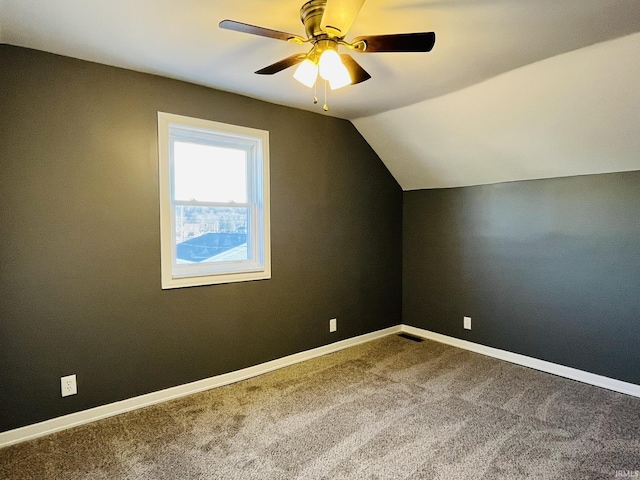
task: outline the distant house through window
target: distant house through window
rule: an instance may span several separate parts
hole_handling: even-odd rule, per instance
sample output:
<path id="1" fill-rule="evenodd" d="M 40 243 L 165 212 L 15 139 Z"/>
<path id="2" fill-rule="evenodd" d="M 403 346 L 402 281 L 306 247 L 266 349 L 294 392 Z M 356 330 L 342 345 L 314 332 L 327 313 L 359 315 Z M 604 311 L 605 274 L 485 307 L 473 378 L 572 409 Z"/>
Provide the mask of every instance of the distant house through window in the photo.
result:
<path id="1" fill-rule="evenodd" d="M 269 205 L 269 177 L 268 132 L 160 112 L 158 112 L 161 232 L 162 289 L 270 278 Z"/>

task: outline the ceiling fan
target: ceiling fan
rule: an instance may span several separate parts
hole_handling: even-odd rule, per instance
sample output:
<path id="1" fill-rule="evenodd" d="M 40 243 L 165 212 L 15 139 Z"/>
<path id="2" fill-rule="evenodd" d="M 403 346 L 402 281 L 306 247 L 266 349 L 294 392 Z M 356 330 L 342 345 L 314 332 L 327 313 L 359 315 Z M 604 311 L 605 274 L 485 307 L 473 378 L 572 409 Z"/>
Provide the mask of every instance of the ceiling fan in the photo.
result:
<path id="1" fill-rule="evenodd" d="M 300 8 L 300 17 L 306 32 L 306 38 L 297 35 L 248 24 L 232 20 L 224 20 L 219 23 L 220 28 L 281 40 L 296 44 L 310 44 L 311 48 L 308 52 L 293 55 L 254 72 L 263 75 L 272 75 L 295 65 L 299 65 L 293 77 L 308 87 L 313 87 L 317 85 L 318 76 L 325 81 L 325 98 L 327 82 L 333 91 L 346 85 L 362 83 L 372 77 L 347 53 L 338 54 L 338 47 L 343 46 L 350 50 L 360 53 L 395 52 L 430 52 L 435 43 L 435 32 L 429 32 L 360 36 L 347 43 L 344 38 L 360 10 L 366 0 L 309 0 Z M 324 110 L 329 110 L 325 99 Z M 314 95 L 314 104 L 318 100 Z"/>

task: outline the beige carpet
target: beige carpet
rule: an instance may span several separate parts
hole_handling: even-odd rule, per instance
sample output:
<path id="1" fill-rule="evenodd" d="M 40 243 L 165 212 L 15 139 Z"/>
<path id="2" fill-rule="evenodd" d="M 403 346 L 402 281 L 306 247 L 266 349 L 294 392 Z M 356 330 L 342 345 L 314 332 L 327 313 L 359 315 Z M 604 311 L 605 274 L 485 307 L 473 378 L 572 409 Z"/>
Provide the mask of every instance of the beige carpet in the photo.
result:
<path id="1" fill-rule="evenodd" d="M 0 479 L 337 479 L 613 479 L 640 471 L 640 400 L 429 341 L 419 343 L 394 335 L 236 384 L 143 409 L 0 450 Z"/>

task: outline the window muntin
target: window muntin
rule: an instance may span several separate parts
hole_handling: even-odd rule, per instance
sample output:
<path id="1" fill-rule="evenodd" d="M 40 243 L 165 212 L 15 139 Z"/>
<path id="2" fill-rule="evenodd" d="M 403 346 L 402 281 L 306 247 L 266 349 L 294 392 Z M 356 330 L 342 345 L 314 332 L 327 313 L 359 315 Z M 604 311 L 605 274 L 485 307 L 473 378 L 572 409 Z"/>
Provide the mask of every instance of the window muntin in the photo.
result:
<path id="1" fill-rule="evenodd" d="M 268 159 L 268 132 L 158 112 L 159 132 L 162 288 L 171 288 L 270 278 Z"/>

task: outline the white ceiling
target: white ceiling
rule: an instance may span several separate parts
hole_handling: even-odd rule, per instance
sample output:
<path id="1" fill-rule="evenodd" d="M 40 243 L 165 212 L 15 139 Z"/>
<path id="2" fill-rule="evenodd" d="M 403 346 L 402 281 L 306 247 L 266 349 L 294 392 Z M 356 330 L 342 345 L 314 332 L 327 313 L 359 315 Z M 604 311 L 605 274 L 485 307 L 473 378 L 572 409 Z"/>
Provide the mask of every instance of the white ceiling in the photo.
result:
<path id="1" fill-rule="evenodd" d="M 352 120 L 405 190 L 640 169 L 640 0 L 367 0 L 346 39 L 360 35 L 428 31 L 436 31 L 436 45 L 431 53 L 352 54 L 373 77 L 367 82 L 329 93 L 330 115 Z M 322 113 L 321 107 L 312 105 L 313 92 L 292 79 L 292 68 L 270 77 L 254 75 L 253 71 L 307 48 L 285 42 L 218 29 L 218 22 L 227 18 L 301 35 L 305 33 L 299 17 L 300 0 L 0 0 L 0 43 L 7 43 L 184 80 L 268 101 Z"/>

